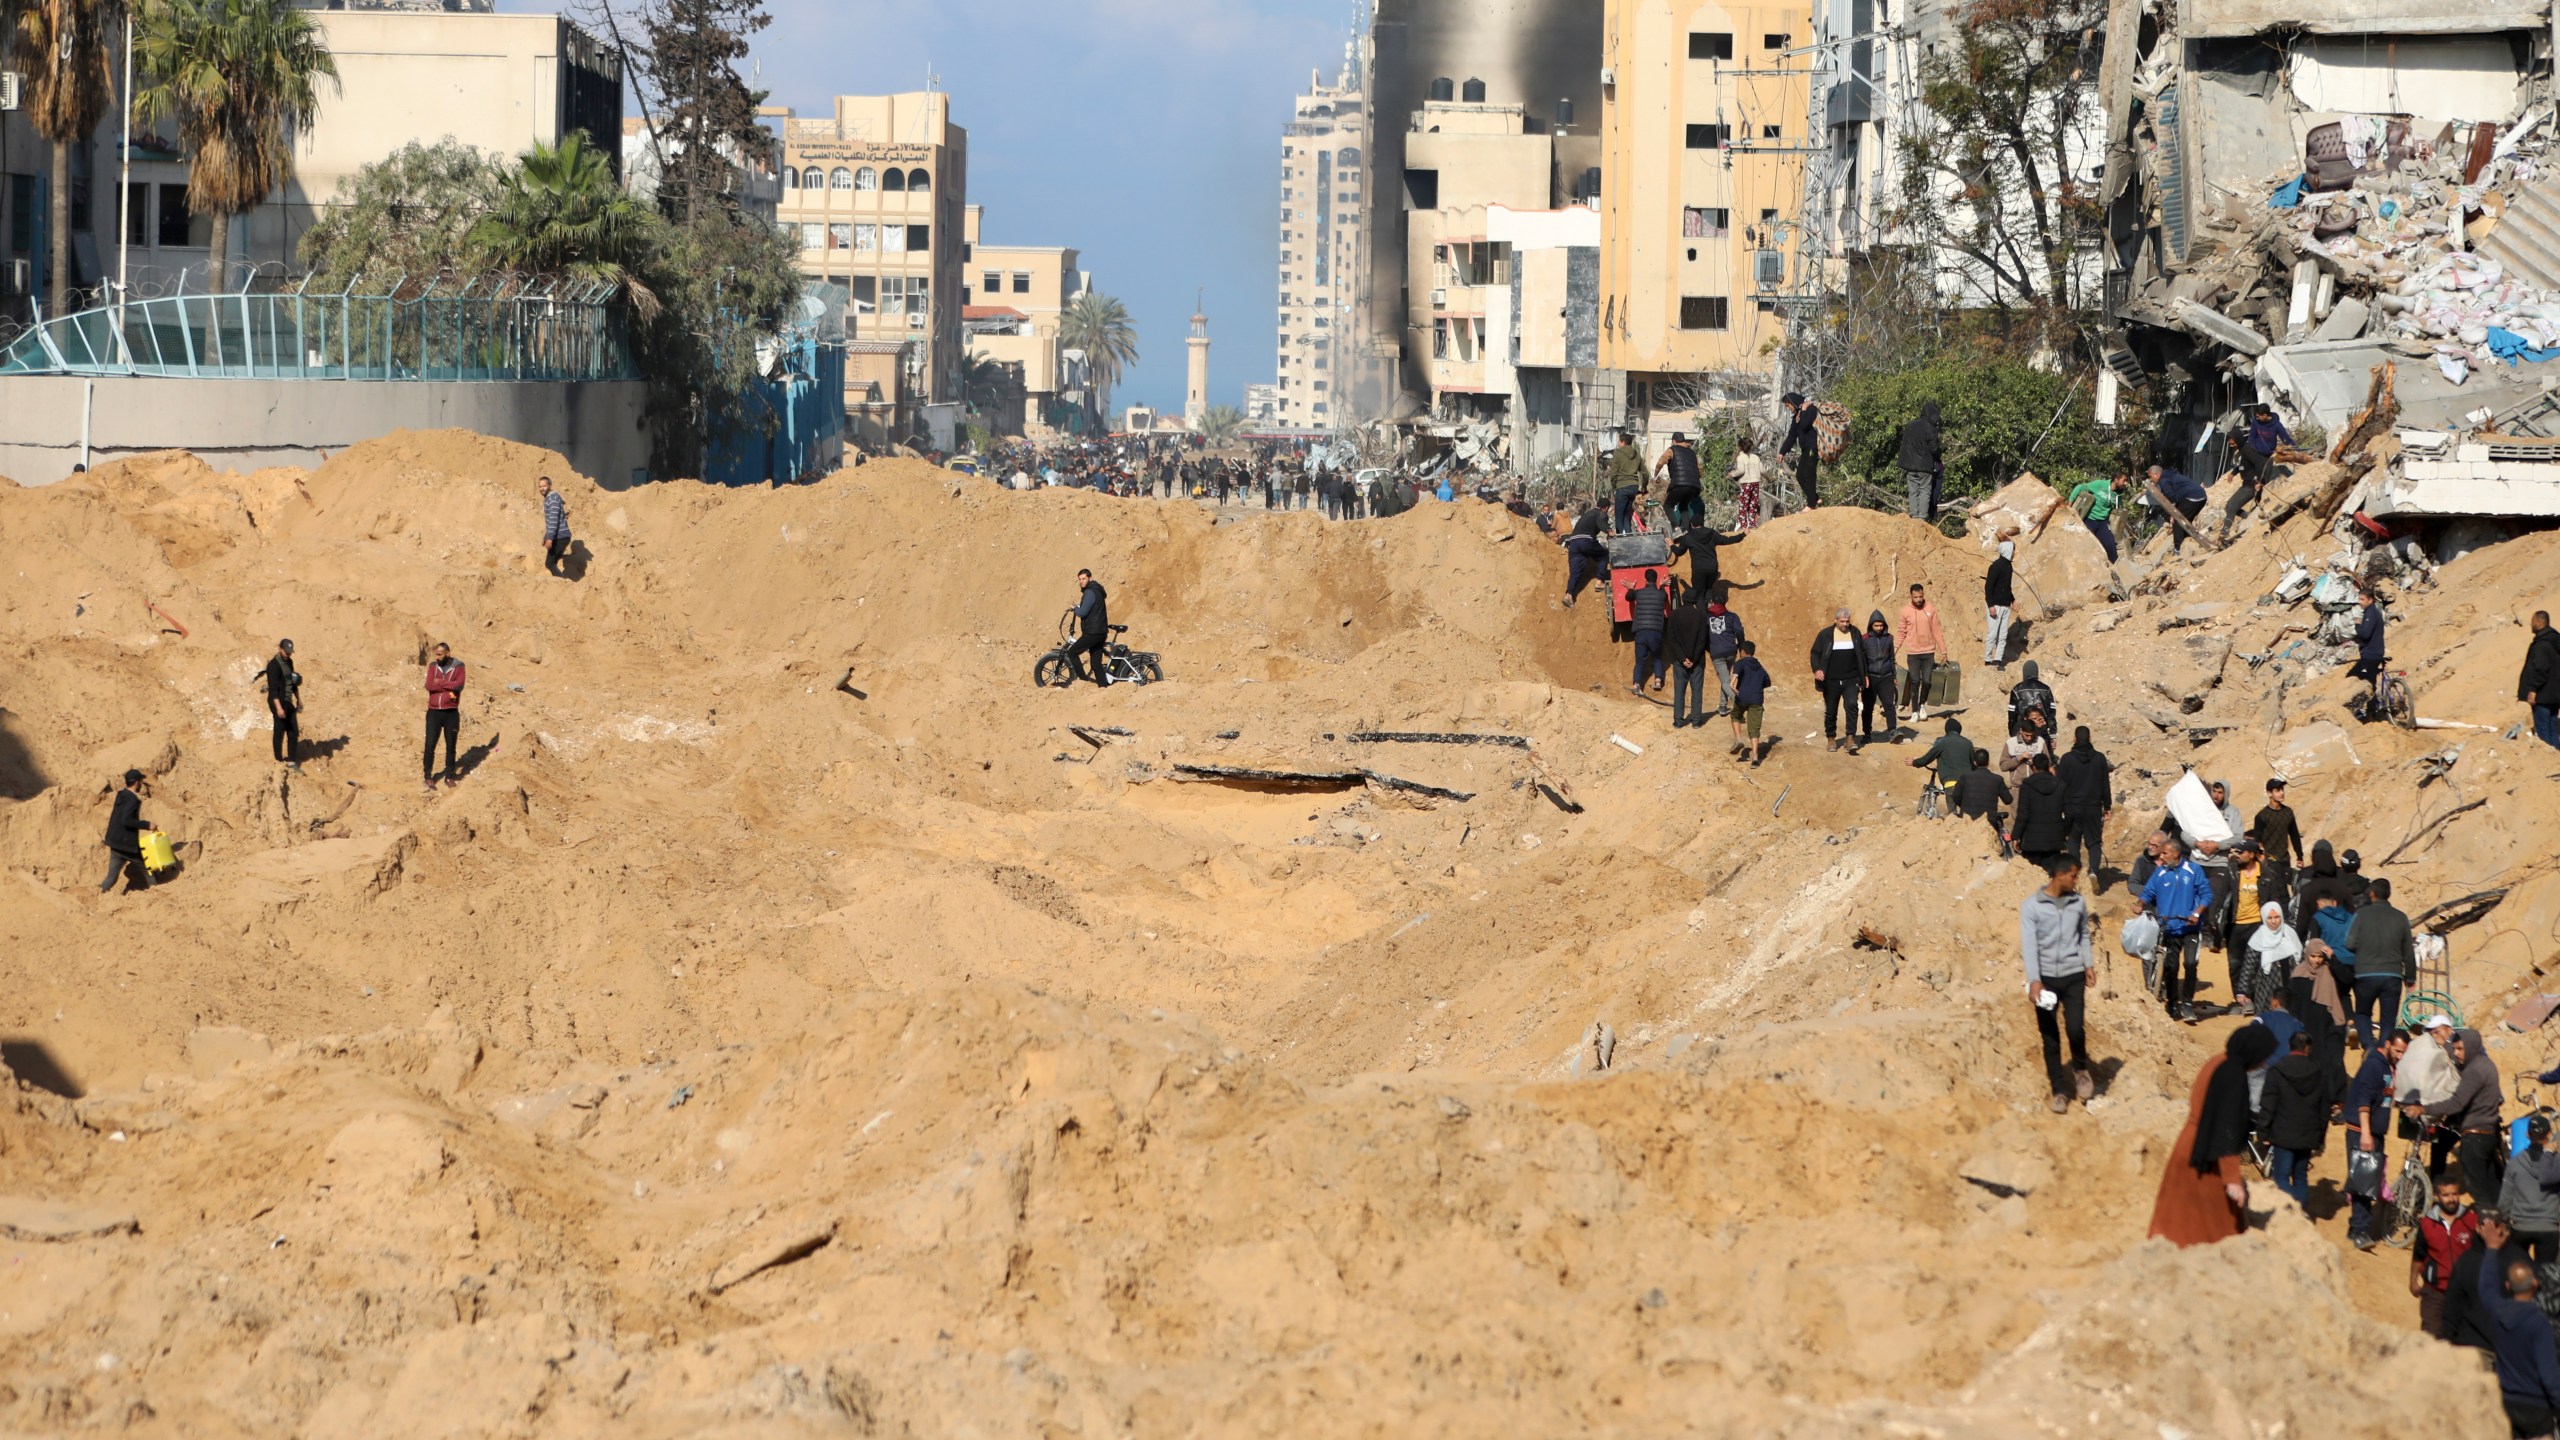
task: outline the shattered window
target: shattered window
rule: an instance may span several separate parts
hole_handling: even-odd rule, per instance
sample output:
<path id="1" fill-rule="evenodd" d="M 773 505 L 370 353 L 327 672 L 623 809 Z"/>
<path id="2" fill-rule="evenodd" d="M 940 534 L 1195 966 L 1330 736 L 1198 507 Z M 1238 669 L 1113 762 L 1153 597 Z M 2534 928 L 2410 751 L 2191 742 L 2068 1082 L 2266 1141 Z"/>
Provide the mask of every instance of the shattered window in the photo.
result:
<path id="1" fill-rule="evenodd" d="M 1725 208 L 1685 207 L 1683 213 L 1683 238 L 1723 238 L 1728 235 L 1730 223 L 1730 210 Z"/>

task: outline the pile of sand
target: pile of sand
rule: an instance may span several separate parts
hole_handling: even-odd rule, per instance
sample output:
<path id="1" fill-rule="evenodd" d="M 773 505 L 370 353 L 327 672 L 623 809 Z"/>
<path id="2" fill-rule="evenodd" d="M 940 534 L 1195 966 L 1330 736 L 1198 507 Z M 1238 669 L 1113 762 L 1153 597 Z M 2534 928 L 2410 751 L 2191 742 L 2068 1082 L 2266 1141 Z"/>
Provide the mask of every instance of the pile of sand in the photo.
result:
<path id="1" fill-rule="evenodd" d="M 2267 1235 L 2183 1255 L 2140 1240 L 2192 1069 L 2220 1033 L 2167 1024 L 2112 955 L 2090 1021 L 2109 1081 L 2089 1111 L 2050 1116 L 2014 961 L 2014 908 L 2031 879 L 1977 827 L 1912 819 L 1912 747 L 1826 753 L 1802 650 L 1836 603 L 1892 612 L 1913 577 L 1934 587 L 1960 656 L 1979 654 L 1979 546 L 1864 511 L 1784 518 L 1723 557 L 1772 672 L 1778 752 L 1758 771 L 1631 695 L 1597 606 L 1561 607 L 1561 554 L 1532 527 L 1471 503 L 1350 524 L 995 486 L 903 462 L 782 491 L 596 490 L 548 454 L 462 434 L 400 434 L 302 472 L 230 476 L 172 455 L 0 497 L 15 570 L 0 599 L 0 1041 L 22 1084 L 0 1111 L 0 1201 L 74 1216 L 70 1239 L 0 1241 L 0 1429 L 127 1425 L 175 1434 L 1372 1433 L 2020 1433 L 2297 1433 L 2451 1414 L 2465 1434 L 2495 1422 L 2477 1367 L 2379 1325 L 2410 1318 L 2391 1258 L 2345 1257 L 2284 1206 Z M 2125 854 L 2186 762 L 2253 790 L 2280 765 L 2309 828 L 2378 857 L 2446 805 L 2420 758 L 2464 742 L 2451 782 L 2490 803 L 2418 838 L 2390 871 L 2411 908 L 2499 884 L 2506 899 L 2454 941 L 2463 1002 L 2490 1013 L 2549 956 L 2560 904 L 2550 757 L 2491 732 L 2398 734 L 2345 723 L 2343 678 L 2247 661 L 2292 615 L 2255 605 L 2301 534 L 2161 575 L 2174 594 L 2068 608 L 2031 649 L 2120 766 L 2115 851 Z M 2423 657 L 2422 710 L 2497 726 L 2551 538 L 2476 551 L 2407 603 L 2395 652 Z M 1169 680 L 1144 689 L 1034 691 L 1027 678 L 1088 565 Z M 107 781 L 145 767 L 186 871 L 148 895 L 97 898 Z M 419 792 L 419 661 L 441 639 L 471 666 L 460 789 Z M 292 775 L 270 763 L 254 675 L 278 635 L 297 639 L 317 756 Z M 1471 798 L 1358 786 L 1288 793 L 1178 780 L 1183 764 L 1377 772 Z M 542 573 L 534 475 L 567 492 L 580 579 Z M 1403 730 L 1512 733 L 1531 749 L 1355 741 Z M 1996 730 L 1997 692 L 1968 666 L 1967 729 Z M 2539 1036 L 2502 1042 L 2511 1070 L 2543 1054 Z"/>

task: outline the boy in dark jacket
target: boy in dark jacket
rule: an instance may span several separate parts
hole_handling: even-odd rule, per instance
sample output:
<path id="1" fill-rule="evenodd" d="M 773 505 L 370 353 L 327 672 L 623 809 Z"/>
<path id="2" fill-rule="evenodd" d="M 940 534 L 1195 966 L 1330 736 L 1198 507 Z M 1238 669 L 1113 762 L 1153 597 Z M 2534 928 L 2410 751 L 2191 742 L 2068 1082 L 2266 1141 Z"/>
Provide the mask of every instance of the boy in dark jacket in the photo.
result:
<path id="1" fill-rule="evenodd" d="M 1703 703 L 1704 681 L 1708 671 L 1706 660 L 1708 617 L 1693 593 L 1670 611 L 1663 633 L 1663 652 L 1672 682 L 1672 727 L 1703 726 L 1707 717 Z"/>
<path id="2" fill-rule="evenodd" d="M 2290 1039 L 2289 1053 L 2270 1068 L 2265 1081 L 2260 1130 L 2273 1151 L 2270 1178 L 2276 1186 L 2301 1204 L 2307 1204 L 2309 1160 L 2323 1149 L 2333 1107 L 2340 1100 L 2338 1071 L 2313 1057 L 2311 1036 L 2298 1030 Z"/>
<path id="3" fill-rule="evenodd" d="M 1751 767 L 1758 768 L 1766 753 L 1766 746 L 1761 739 L 1765 696 L 1772 677 L 1756 658 L 1756 644 L 1748 640 L 1738 642 L 1738 657 L 1733 664 L 1733 681 L 1735 700 L 1733 711 L 1734 755 L 1739 759 L 1748 751 Z"/>
<path id="4" fill-rule="evenodd" d="M 152 882 L 142 861 L 140 836 L 151 824 L 141 815 L 141 801 L 148 792 L 148 783 L 141 770 L 129 769 L 123 773 L 123 787 L 116 792 L 103 844 L 110 850 L 110 866 L 99 888 L 101 894 L 111 891 L 120 875 L 127 878 L 127 893 L 148 888 Z"/>
<path id="5" fill-rule="evenodd" d="M 1897 676 L 1896 643 L 1887 622 L 1879 609 L 1871 613 L 1866 633 L 1859 639 L 1863 673 L 1859 728 L 1869 743 L 1896 738 L 1900 727 L 1896 711 Z M 1874 726 L 1875 712 L 1881 706 L 1885 728 L 1879 733 Z"/>
<path id="6" fill-rule="evenodd" d="M 1739 617 L 1710 595 L 1706 608 L 1706 645 L 1707 655 L 1719 681 L 1720 695 L 1719 715 L 1731 713 L 1735 705 L 1734 673 L 1740 649 L 1746 638 L 1745 626 Z"/>

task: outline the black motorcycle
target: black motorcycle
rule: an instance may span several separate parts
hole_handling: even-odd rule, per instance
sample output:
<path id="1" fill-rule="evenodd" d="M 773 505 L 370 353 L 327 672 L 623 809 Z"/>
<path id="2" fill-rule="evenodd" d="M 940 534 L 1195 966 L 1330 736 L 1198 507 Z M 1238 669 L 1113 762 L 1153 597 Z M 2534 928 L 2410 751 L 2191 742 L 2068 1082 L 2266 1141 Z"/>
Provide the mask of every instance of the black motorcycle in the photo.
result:
<path id="1" fill-rule="evenodd" d="M 1127 631 L 1125 624 L 1107 627 L 1114 638 L 1105 648 L 1103 679 L 1108 683 L 1153 683 L 1163 678 L 1158 654 L 1136 651 L 1116 638 Z M 1077 661 L 1074 611 L 1063 614 L 1060 624 L 1060 643 L 1035 662 L 1034 683 L 1044 688 L 1063 688 L 1082 678 Z"/>

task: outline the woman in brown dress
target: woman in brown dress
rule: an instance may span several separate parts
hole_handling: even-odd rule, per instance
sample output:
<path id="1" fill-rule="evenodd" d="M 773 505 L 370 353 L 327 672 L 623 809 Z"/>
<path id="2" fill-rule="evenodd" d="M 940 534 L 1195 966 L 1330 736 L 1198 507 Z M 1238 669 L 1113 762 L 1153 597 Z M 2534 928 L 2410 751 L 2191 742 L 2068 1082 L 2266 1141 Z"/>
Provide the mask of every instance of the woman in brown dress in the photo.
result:
<path id="1" fill-rule="evenodd" d="M 2183 1247 L 2210 1243 L 2237 1235 L 2243 1230 L 2247 1188 L 2241 1166 L 2252 1124 L 2247 1075 L 2274 1054 L 2274 1034 L 2262 1026 L 2249 1023 L 2231 1033 L 2223 1053 L 2206 1061 L 2192 1086 L 2189 1119 L 2173 1147 L 2158 1194 L 2149 1234 Z"/>

